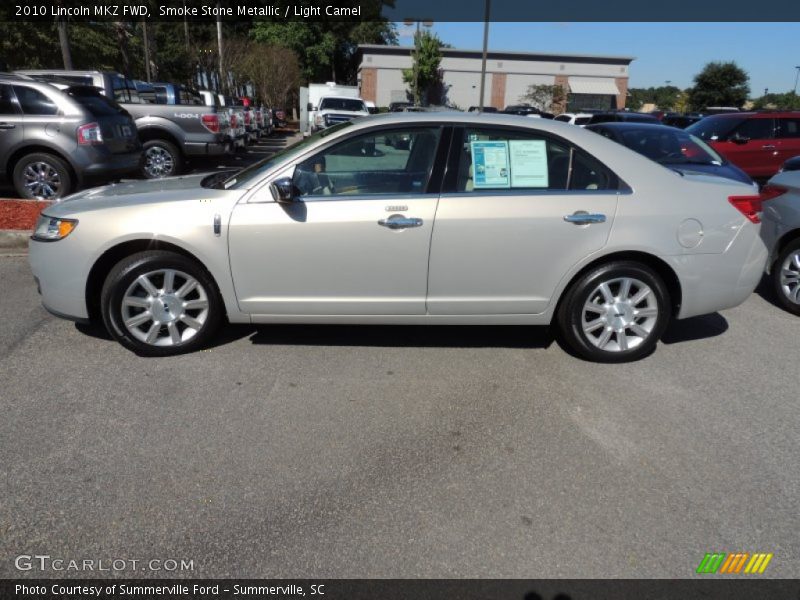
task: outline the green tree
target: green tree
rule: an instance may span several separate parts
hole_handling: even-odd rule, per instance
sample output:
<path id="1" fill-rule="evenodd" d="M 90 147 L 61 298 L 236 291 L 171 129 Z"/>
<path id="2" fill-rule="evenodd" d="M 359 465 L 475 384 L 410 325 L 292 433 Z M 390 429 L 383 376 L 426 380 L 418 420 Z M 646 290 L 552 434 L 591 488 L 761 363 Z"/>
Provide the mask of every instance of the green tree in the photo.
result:
<path id="1" fill-rule="evenodd" d="M 777 94 L 772 93 L 764 95 L 754 100 L 753 108 L 757 110 L 764 109 L 796 110 L 800 109 L 800 96 L 791 91 L 787 93 Z"/>
<path id="2" fill-rule="evenodd" d="M 567 96 L 564 88 L 560 85 L 535 84 L 529 86 L 525 94 L 519 99 L 540 110 L 556 112 L 563 112 Z"/>
<path id="3" fill-rule="evenodd" d="M 415 105 L 420 105 L 427 101 L 428 91 L 432 89 L 441 79 L 440 65 L 442 56 L 440 51 L 441 41 L 436 34 L 425 31 L 421 31 L 415 34 L 415 47 L 412 68 L 402 70 L 403 83 L 407 83 L 410 89 L 409 94 L 413 99 Z M 439 103 L 439 99 L 434 99 L 434 103 Z"/>
<path id="4" fill-rule="evenodd" d="M 678 110 L 677 104 L 680 97 L 683 93 L 678 87 L 669 85 L 670 86 L 664 86 L 644 88 L 633 88 L 629 89 L 626 105 L 633 110 L 639 110 L 646 104 L 653 104 L 662 110 Z"/>
<path id="5" fill-rule="evenodd" d="M 749 92 L 749 75 L 734 62 L 712 62 L 707 64 L 699 74 L 695 76 L 694 81 L 695 85 L 689 91 L 689 103 L 694 110 L 701 110 L 711 106 L 725 106 L 740 107 L 746 102 Z"/>

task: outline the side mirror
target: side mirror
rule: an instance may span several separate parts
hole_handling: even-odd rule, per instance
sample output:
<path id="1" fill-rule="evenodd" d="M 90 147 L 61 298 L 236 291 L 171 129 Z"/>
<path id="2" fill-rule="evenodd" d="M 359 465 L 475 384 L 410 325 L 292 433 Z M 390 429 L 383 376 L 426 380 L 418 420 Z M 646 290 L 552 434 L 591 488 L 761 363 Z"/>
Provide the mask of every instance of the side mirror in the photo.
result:
<path id="1" fill-rule="evenodd" d="M 288 177 L 283 177 L 272 182 L 269 187 L 275 201 L 282 204 L 289 204 L 295 202 L 295 190 L 292 179 Z"/>
<path id="2" fill-rule="evenodd" d="M 731 142 L 735 144 L 741 145 L 746 144 L 749 140 L 750 138 L 739 135 L 741 134 L 735 133 L 730 139 Z"/>

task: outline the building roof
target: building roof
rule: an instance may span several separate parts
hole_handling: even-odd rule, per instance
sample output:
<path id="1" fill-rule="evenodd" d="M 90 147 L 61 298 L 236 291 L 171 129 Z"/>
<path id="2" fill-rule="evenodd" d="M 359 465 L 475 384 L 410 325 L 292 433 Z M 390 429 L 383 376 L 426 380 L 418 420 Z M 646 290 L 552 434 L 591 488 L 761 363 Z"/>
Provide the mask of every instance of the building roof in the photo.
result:
<path id="1" fill-rule="evenodd" d="M 487 55 L 487 60 L 520 60 L 558 62 L 568 62 L 629 65 L 636 58 L 628 56 L 557 53 L 529 52 L 504 51 L 488 50 Z M 357 46 L 360 54 L 406 55 L 414 51 L 414 46 L 395 46 L 367 44 Z M 439 49 L 443 57 L 464 58 L 482 58 L 482 50 L 446 48 Z"/>

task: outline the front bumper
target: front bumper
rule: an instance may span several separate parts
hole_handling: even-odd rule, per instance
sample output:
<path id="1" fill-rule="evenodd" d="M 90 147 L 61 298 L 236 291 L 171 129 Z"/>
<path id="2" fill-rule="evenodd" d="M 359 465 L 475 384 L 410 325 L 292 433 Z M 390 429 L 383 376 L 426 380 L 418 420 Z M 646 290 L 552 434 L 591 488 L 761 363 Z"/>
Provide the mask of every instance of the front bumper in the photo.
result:
<path id="1" fill-rule="evenodd" d="M 86 284 L 91 265 L 86 264 L 86 258 L 89 254 L 74 237 L 74 233 L 62 240 L 53 242 L 30 240 L 28 256 L 30 268 L 37 284 L 45 307 L 48 311 L 60 317 L 78 321 L 84 321 L 90 318 L 86 303 Z M 79 223 L 76 229 L 81 227 Z"/>

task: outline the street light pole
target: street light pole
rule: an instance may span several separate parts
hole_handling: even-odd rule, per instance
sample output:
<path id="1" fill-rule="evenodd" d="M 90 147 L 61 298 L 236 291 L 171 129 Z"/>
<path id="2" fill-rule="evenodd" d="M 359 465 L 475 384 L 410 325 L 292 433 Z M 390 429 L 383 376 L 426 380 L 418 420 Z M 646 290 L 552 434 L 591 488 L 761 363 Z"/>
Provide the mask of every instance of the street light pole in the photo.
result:
<path id="1" fill-rule="evenodd" d="M 794 92 L 795 96 L 797 94 L 798 78 L 800 78 L 800 66 L 796 66 L 795 69 L 797 70 L 795 82 L 794 87 Z"/>
<path id="2" fill-rule="evenodd" d="M 480 84 L 479 111 L 483 111 L 484 106 L 486 67 L 488 44 L 489 23 L 490 13 L 490 0 L 485 0 L 485 12 L 482 61 Z"/>

